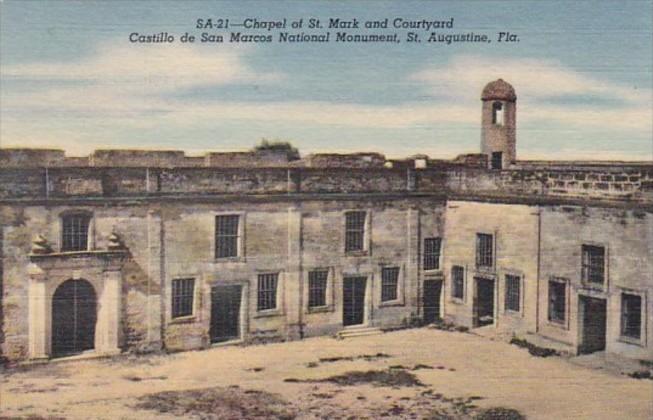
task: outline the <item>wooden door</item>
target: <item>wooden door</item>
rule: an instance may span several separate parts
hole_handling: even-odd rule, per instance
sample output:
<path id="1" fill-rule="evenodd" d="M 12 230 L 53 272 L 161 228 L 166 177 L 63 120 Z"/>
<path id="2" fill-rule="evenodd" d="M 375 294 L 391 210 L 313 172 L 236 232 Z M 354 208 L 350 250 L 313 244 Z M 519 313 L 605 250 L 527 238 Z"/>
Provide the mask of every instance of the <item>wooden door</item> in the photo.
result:
<path id="1" fill-rule="evenodd" d="M 95 342 L 95 332 L 97 317 L 97 307 L 96 296 L 93 286 L 86 280 L 80 279 L 76 280 L 67 280 L 58 287 L 53 295 L 52 308 L 52 355 L 56 357 L 74 354 L 93 349 Z"/>
<path id="2" fill-rule="evenodd" d="M 424 314 L 423 319 L 425 323 L 432 323 L 439 319 L 440 319 L 440 299 L 442 287 L 442 281 L 438 280 L 425 280 L 423 290 L 423 308 Z"/>
<path id="3" fill-rule="evenodd" d="M 366 277 L 345 277 L 343 285 L 343 326 L 364 324 L 365 309 Z"/>
<path id="4" fill-rule="evenodd" d="M 238 285 L 228 285 L 226 286 L 216 286 L 212 288 L 211 297 L 211 319 L 210 332 L 211 342 L 222 342 L 240 338 L 240 318 L 242 291 L 242 286 Z"/>

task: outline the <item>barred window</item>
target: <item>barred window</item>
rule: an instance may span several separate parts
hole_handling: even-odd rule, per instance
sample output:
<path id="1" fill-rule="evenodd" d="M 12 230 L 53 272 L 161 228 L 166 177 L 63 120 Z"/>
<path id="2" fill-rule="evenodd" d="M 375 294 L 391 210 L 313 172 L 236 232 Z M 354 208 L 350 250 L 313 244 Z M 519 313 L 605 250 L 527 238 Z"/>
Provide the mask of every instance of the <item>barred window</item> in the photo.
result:
<path id="1" fill-rule="evenodd" d="M 176 279 L 172 280 L 172 318 L 176 318 L 185 316 L 189 316 L 193 314 L 194 286 L 194 278 L 186 278 L 184 279 Z"/>
<path id="2" fill-rule="evenodd" d="M 566 281 L 562 280 L 557 279 L 549 281 L 548 296 L 549 301 L 548 312 L 548 319 L 553 322 L 564 323 L 566 319 Z"/>
<path id="3" fill-rule="evenodd" d="M 82 213 L 63 215 L 62 222 L 62 242 L 61 251 L 84 251 L 88 250 L 88 239 L 90 219 L 90 215 Z"/>
<path id="4" fill-rule="evenodd" d="M 309 295 L 308 304 L 309 308 L 318 307 L 322 307 L 327 305 L 326 295 L 327 291 L 328 270 L 318 270 L 309 272 L 309 283 L 308 287 L 309 291 Z"/>
<path id="5" fill-rule="evenodd" d="M 239 215 L 220 215 L 216 217 L 216 258 L 220 258 L 237 257 L 239 254 L 238 246 L 239 238 Z"/>
<path id="6" fill-rule="evenodd" d="M 440 256 L 441 248 L 441 238 L 424 238 L 423 266 L 424 270 L 432 270 L 439 269 Z"/>
<path id="7" fill-rule="evenodd" d="M 508 310 L 518 312 L 520 311 L 520 284 L 521 280 L 519 276 L 509 275 L 505 275 L 505 309 Z"/>
<path id="8" fill-rule="evenodd" d="M 399 267 L 384 267 L 382 270 L 381 299 L 382 302 L 397 300 L 398 298 L 398 291 Z"/>
<path id="9" fill-rule="evenodd" d="M 625 293 L 623 293 L 621 297 L 621 336 L 636 339 L 641 339 L 641 330 L 642 318 L 641 314 L 642 310 L 642 296 Z"/>
<path id="10" fill-rule="evenodd" d="M 451 270 L 452 288 L 452 297 L 458 299 L 464 299 L 464 268 L 460 266 L 452 266 Z"/>
<path id="11" fill-rule="evenodd" d="M 476 267 L 493 267 L 493 235 L 489 234 L 477 233 L 476 246 Z"/>
<path id="12" fill-rule="evenodd" d="M 345 234 L 345 252 L 356 251 L 360 251 L 364 250 L 365 228 L 366 212 L 362 211 L 352 211 L 345 214 L 346 219 Z"/>
<path id="13" fill-rule="evenodd" d="M 258 281 L 257 308 L 260 312 L 264 310 L 276 309 L 277 303 L 278 273 L 270 273 L 268 274 L 258 274 Z"/>
<path id="14" fill-rule="evenodd" d="M 605 266 L 605 251 L 604 247 L 591 245 L 582 245 L 582 280 L 591 283 L 603 284 L 604 280 Z"/>

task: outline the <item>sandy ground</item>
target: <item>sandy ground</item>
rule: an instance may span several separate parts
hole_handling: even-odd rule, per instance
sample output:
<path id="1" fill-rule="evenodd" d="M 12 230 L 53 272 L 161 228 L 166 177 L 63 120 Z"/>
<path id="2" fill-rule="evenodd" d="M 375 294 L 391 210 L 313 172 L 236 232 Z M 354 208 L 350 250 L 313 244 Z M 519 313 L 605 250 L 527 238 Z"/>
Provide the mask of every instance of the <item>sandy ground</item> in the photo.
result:
<path id="1" fill-rule="evenodd" d="M 276 394 L 296 407 L 309 418 L 329 417 L 329 411 L 338 409 L 354 417 L 377 417 L 383 407 L 400 407 L 395 411 L 384 411 L 384 416 L 391 417 L 424 395 L 442 394 L 444 398 L 472 399 L 479 408 L 499 406 L 514 408 L 532 419 L 653 419 L 653 381 L 634 379 L 573 364 L 562 358 L 535 358 L 522 348 L 470 334 L 422 328 L 342 340 L 324 337 L 295 342 L 243 347 L 217 347 L 209 350 L 176 354 L 52 363 L 27 369 L 4 372 L 0 384 L 0 416 L 117 419 L 178 418 L 178 415 L 137 408 L 140 396 L 164 391 L 236 386 L 244 390 L 259 390 Z M 421 387 L 382 387 L 370 385 L 344 386 L 329 383 L 305 382 L 353 371 L 386 370 L 391 366 L 404 368 L 425 385 Z M 320 358 L 347 357 L 354 360 L 319 362 Z M 390 357 L 362 358 L 382 352 Z M 425 367 L 415 370 L 414 366 L 421 364 Z"/>

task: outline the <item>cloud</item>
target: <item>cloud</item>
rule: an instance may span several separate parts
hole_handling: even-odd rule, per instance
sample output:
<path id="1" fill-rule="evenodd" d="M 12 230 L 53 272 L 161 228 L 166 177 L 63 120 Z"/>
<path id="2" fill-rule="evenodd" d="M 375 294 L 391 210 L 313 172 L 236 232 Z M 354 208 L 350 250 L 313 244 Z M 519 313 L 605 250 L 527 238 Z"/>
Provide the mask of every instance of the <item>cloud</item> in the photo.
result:
<path id="1" fill-rule="evenodd" d="M 55 82 L 75 82 L 82 85 L 83 89 L 98 87 L 121 93 L 164 93 L 187 88 L 244 83 L 264 84 L 279 81 L 282 75 L 274 73 L 260 73 L 251 69 L 244 60 L 248 47 L 222 49 L 217 50 L 182 44 L 125 45 L 121 43 L 110 42 L 100 45 L 96 54 L 74 62 L 34 63 L 3 66 L 2 77 Z"/>
<path id="2" fill-rule="evenodd" d="M 408 76 L 409 80 L 426 84 L 426 88 L 436 97 L 449 97 L 457 105 L 478 103 L 481 91 L 485 84 L 492 80 L 502 78 L 514 86 L 518 97 L 517 124 L 553 124 L 580 129 L 598 129 L 617 130 L 653 136 L 652 101 L 653 90 L 647 87 L 628 87 L 586 75 L 565 67 L 553 60 L 522 58 L 495 58 L 468 55 L 455 57 L 444 65 L 428 67 Z M 607 107 L 605 101 L 611 103 Z"/>
<path id="3" fill-rule="evenodd" d="M 468 108 L 457 106 L 429 105 L 410 103 L 391 106 L 380 106 L 361 104 L 301 101 L 289 102 L 256 103 L 230 102 L 206 103 L 183 107 L 169 116 L 176 124 L 191 125 L 216 116 L 226 120 L 257 121 L 280 121 L 321 125 L 366 128 L 406 128 L 429 124 L 472 124 L 478 120 L 477 116 L 470 113 Z"/>
<path id="4" fill-rule="evenodd" d="M 652 133 L 650 89 L 631 89 L 570 70 L 551 60 L 519 59 L 499 60 L 476 56 L 458 56 L 441 65 L 428 67 L 404 78 L 412 89 L 417 84 L 434 95 L 431 99 L 385 105 L 320 101 L 241 101 L 209 100 L 200 95 L 191 99 L 177 95 L 191 88 L 245 84 L 277 84 L 279 89 L 292 82 L 282 74 L 256 70 L 248 64 L 249 55 L 257 50 L 250 48 L 213 49 L 179 45 L 124 46 L 113 44 L 103 44 L 94 55 L 73 62 L 39 63 L 2 66 L 2 80 L 39 80 L 38 86 L 4 88 L 0 93 L 3 105 L 2 137 L 4 146 L 58 146 L 77 151 L 86 151 L 114 142 L 116 137 L 146 146 L 155 133 L 192 132 L 207 136 L 222 124 L 240 125 L 245 128 L 256 123 L 291 131 L 292 127 L 303 126 L 335 136 L 348 130 L 414 130 L 431 130 L 444 140 L 437 146 L 441 153 L 448 147 L 444 142 L 450 135 L 478 137 L 480 117 L 480 91 L 488 81 L 501 77 L 514 84 L 519 98 L 518 124 L 521 128 L 520 139 L 529 134 L 527 130 L 545 126 L 550 131 L 549 137 L 563 135 L 565 131 L 595 133 L 599 130 L 615 134 L 616 138 L 651 138 Z M 618 101 L 616 105 L 608 107 L 565 102 L 568 97 L 588 95 Z M 362 143 L 351 145 L 360 149 L 374 148 L 374 143 Z"/>
<path id="5" fill-rule="evenodd" d="M 518 98 L 527 98 L 529 101 L 574 96 L 595 96 L 620 100 L 626 103 L 651 104 L 651 89 L 647 87 L 627 87 L 581 73 L 568 68 L 553 60 L 525 58 L 502 58 L 464 55 L 455 57 L 443 66 L 431 66 L 408 77 L 412 80 L 425 83 L 436 94 L 449 93 L 455 96 L 472 96 L 477 99 L 483 86 L 489 81 L 501 78 L 511 83 L 516 89 Z"/>

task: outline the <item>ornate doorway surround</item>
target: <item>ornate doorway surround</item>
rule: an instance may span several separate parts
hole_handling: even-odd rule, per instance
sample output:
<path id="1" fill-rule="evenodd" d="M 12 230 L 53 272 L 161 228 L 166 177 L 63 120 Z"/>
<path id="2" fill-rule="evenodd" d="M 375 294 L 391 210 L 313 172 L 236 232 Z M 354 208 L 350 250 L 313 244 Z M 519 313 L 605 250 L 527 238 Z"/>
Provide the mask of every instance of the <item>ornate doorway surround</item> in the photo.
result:
<path id="1" fill-rule="evenodd" d="M 111 250 L 107 251 L 90 251 L 67 253 L 34 254 L 30 256 L 28 297 L 29 301 L 29 356 L 30 360 L 48 359 L 53 356 L 53 298 L 60 285 L 69 280 L 84 280 L 90 284 L 96 297 L 96 307 L 94 335 L 94 342 L 91 351 L 97 355 L 110 355 L 120 353 L 121 330 L 122 268 L 129 253 L 124 250 Z"/>

